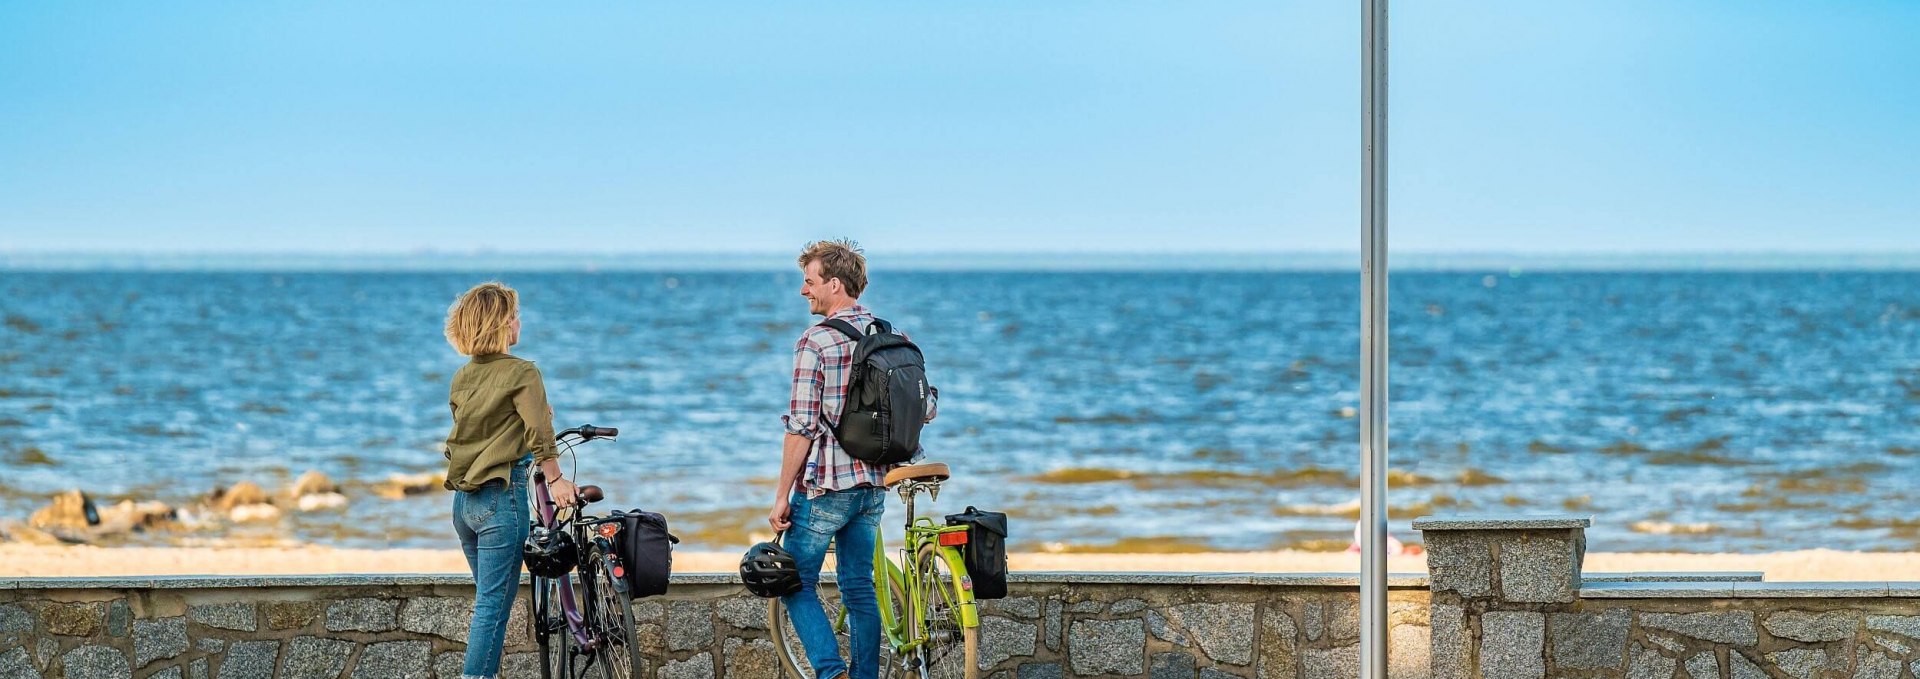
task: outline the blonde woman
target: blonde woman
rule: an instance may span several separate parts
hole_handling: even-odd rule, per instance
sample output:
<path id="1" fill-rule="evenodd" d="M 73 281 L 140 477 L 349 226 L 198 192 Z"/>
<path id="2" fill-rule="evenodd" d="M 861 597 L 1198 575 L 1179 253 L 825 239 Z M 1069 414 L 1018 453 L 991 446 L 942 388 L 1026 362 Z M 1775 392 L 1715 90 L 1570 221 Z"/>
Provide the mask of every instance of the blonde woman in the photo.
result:
<path id="1" fill-rule="evenodd" d="M 506 353 L 518 341 L 521 329 L 517 292 L 501 283 L 489 282 L 468 290 L 449 308 L 444 335 L 456 351 L 472 359 L 454 374 L 449 395 L 453 425 L 444 447 L 448 461 L 446 488 L 454 491 L 453 524 L 476 584 L 476 597 L 466 648 L 462 678 L 492 679 L 499 671 L 507 622 L 518 590 L 523 544 L 529 532 L 529 465 L 540 464 L 555 502 L 564 508 L 577 502 L 575 486 L 560 475 L 551 414 L 540 372 L 533 363 Z"/>

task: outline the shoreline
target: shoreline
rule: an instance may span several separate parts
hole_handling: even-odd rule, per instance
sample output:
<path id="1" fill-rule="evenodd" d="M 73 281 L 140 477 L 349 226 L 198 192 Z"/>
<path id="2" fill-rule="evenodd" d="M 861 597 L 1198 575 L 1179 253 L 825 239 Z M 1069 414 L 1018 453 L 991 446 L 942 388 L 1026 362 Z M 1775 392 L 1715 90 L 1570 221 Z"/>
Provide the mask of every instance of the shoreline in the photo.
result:
<path id="1" fill-rule="evenodd" d="M 324 547 L 113 547 L 4 544 L 0 546 L 0 578 L 23 577 L 187 575 L 291 575 L 357 573 L 466 573 L 467 567 L 460 551 L 436 549 L 340 549 Z M 1763 571 L 1766 581 L 1890 581 L 1920 579 L 1920 552 L 1855 552 L 1824 549 L 1749 554 L 1709 553 L 1587 553 L 1584 570 L 1595 573 L 1698 571 Z M 1359 554 L 1344 552 L 1272 551 L 1163 554 L 1081 554 L 1011 553 L 1010 569 L 1018 571 L 1315 572 L 1359 572 Z M 732 572 L 737 568 L 738 553 L 689 551 L 675 553 L 675 572 Z M 1390 557 L 1389 571 L 1423 573 L 1427 569 L 1424 556 Z"/>

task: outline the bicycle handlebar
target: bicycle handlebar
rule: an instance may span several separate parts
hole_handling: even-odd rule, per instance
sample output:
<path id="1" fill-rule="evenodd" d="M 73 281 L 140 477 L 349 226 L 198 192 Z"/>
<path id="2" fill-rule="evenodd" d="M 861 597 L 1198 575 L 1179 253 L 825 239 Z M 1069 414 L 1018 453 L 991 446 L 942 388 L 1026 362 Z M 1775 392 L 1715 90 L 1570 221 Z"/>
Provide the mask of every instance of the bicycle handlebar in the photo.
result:
<path id="1" fill-rule="evenodd" d="M 576 436 L 583 442 L 599 438 L 614 438 L 618 436 L 620 430 L 610 427 L 598 427 L 588 424 L 560 431 L 556 435 L 556 440 L 572 436 Z"/>

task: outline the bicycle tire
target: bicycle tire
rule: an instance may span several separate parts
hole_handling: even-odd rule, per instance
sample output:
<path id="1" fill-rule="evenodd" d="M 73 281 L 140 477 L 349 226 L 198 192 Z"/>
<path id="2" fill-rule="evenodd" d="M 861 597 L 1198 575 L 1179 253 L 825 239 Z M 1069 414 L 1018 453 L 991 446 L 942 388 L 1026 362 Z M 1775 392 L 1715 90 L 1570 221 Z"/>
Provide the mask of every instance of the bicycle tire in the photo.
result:
<path id="1" fill-rule="evenodd" d="M 567 631 L 556 600 L 559 584 L 557 580 L 535 577 L 532 581 L 532 592 L 529 602 L 530 609 L 529 624 L 540 654 L 540 670 L 542 679 L 571 679 L 571 661 L 573 642 Z"/>
<path id="2" fill-rule="evenodd" d="M 608 556 L 598 544 L 590 548 L 581 568 L 583 581 L 588 583 L 583 616 L 601 643 L 594 653 L 604 679 L 634 679 L 643 676 L 642 659 L 637 638 L 630 593 L 621 587 L 616 587 L 607 566 Z"/>
<path id="3" fill-rule="evenodd" d="M 814 679 L 814 674 L 807 660 L 805 651 L 793 630 L 781 598 L 769 599 L 767 622 L 777 661 L 781 668 L 781 675 L 787 679 Z M 890 679 L 898 663 L 883 630 L 881 639 L 879 679 Z M 905 594 L 896 581 L 886 578 L 891 595 L 890 600 L 895 609 L 895 620 L 905 620 Z M 823 597 L 822 604 L 830 622 L 843 623 L 844 612 L 839 608 L 837 594 L 832 602 Z M 843 641 L 842 655 L 846 655 L 844 633 L 836 631 Z"/>
<path id="4" fill-rule="evenodd" d="M 979 679 L 981 671 L 978 665 L 978 628 L 965 626 L 958 609 L 965 601 L 956 600 L 956 592 L 964 591 L 957 575 L 949 571 L 937 545 L 930 543 L 922 546 L 915 556 L 915 572 L 922 579 L 920 590 L 932 594 L 932 598 L 922 610 L 925 616 L 912 616 L 914 636 L 931 639 L 919 648 L 914 665 L 909 667 L 906 676 L 912 679 Z M 938 642 L 930 640 L 936 636 L 946 636 L 946 641 Z"/>

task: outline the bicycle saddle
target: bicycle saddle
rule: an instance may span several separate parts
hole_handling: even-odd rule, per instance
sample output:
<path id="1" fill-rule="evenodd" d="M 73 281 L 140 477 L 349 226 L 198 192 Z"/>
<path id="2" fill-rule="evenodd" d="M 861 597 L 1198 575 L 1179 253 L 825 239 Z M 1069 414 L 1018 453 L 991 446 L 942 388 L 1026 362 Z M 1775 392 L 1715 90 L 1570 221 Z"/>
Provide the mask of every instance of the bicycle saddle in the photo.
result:
<path id="1" fill-rule="evenodd" d="M 900 483 L 908 481 L 939 482 L 950 478 L 950 471 L 948 465 L 941 463 L 927 463 L 898 467 L 886 475 L 883 484 L 890 488 Z"/>
<path id="2" fill-rule="evenodd" d="M 579 498 L 581 506 L 600 501 L 604 499 L 604 492 L 598 485 L 584 485 L 577 488 Z"/>

